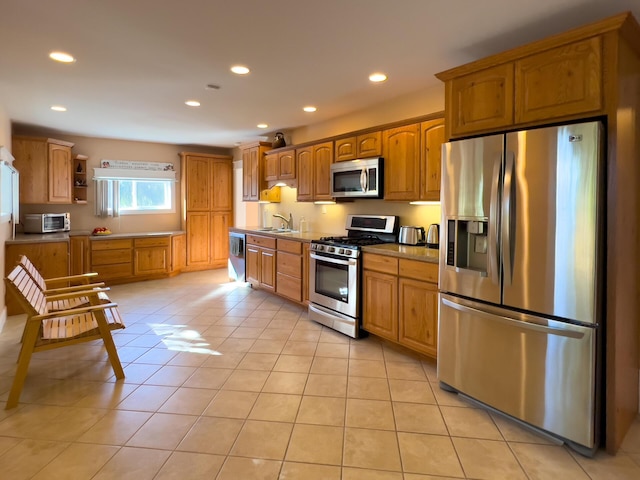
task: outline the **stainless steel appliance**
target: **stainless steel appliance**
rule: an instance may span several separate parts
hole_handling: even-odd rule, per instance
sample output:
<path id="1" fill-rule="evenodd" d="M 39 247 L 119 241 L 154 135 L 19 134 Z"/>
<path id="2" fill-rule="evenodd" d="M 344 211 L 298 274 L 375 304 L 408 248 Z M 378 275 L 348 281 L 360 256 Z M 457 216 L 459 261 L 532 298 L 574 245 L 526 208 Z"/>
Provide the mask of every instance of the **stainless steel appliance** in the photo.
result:
<path id="1" fill-rule="evenodd" d="M 41 214 L 26 214 L 24 217 L 24 221 L 23 225 L 25 233 L 42 233 L 63 232 L 70 231 L 70 213 L 43 213 Z"/>
<path id="2" fill-rule="evenodd" d="M 228 265 L 229 279 L 240 282 L 245 282 L 246 275 L 245 270 L 245 242 L 246 238 L 245 233 L 229 231 L 229 260 Z"/>
<path id="3" fill-rule="evenodd" d="M 427 232 L 426 241 L 427 247 L 432 248 L 439 248 L 439 244 L 440 232 L 439 224 L 431 224 Z"/>
<path id="4" fill-rule="evenodd" d="M 457 391 L 548 433 L 586 455 L 591 455 L 597 447 L 599 434 L 598 410 L 599 346 L 602 330 L 603 232 L 604 223 L 602 205 L 604 196 L 603 127 L 598 121 L 529 130 L 451 142 L 443 146 L 442 216 L 443 236 L 440 252 L 440 290 L 438 374 L 442 386 Z"/>
<path id="5" fill-rule="evenodd" d="M 408 245 L 425 245 L 425 230 L 423 227 L 411 226 L 401 226 L 399 233 L 398 243 Z"/>
<path id="6" fill-rule="evenodd" d="M 348 197 L 353 198 L 383 198 L 383 182 L 384 174 L 383 167 L 384 163 L 383 158 L 369 158 L 338 162 L 331 164 L 331 196 L 338 198 Z"/>
<path id="7" fill-rule="evenodd" d="M 310 249 L 309 280 L 309 318 L 315 321 L 357 339 L 360 335 L 361 307 L 361 246 L 397 242 L 398 216 L 347 215 L 347 236 L 333 237 L 325 237 L 311 242 Z"/>

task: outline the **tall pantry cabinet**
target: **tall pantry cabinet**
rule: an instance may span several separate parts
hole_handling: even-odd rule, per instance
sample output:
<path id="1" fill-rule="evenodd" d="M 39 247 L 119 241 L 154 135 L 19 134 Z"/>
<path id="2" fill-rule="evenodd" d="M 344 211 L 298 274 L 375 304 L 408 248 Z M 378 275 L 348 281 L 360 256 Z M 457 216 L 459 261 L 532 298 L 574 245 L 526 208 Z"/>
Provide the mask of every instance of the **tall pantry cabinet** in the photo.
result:
<path id="1" fill-rule="evenodd" d="M 182 188 L 184 199 L 183 228 L 186 232 L 186 266 L 182 271 L 189 271 L 225 267 L 228 259 L 228 230 L 231 225 L 233 210 L 233 176 L 232 157 L 229 156 L 182 152 L 181 156 L 182 162 Z"/>

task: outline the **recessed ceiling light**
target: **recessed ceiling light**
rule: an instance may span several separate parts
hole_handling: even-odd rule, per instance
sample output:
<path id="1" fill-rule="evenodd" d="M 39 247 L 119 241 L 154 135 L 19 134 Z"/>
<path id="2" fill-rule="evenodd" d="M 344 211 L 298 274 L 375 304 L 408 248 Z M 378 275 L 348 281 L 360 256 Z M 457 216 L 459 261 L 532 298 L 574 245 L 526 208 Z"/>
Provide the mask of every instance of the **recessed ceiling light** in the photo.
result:
<path id="1" fill-rule="evenodd" d="M 231 71 L 239 75 L 245 75 L 249 73 L 251 71 L 245 66 L 240 65 L 236 65 L 231 67 Z"/>
<path id="2" fill-rule="evenodd" d="M 264 129 L 268 128 L 268 124 L 264 123 L 261 123 L 257 125 L 257 128 Z"/>
<path id="3" fill-rule="evenodd" d="M 57 105 L 53 105 L 52 107 L 51 105 L 51 110 L 59 112 L 66 112 L 67 110 L 67 108 L 63 106 Z"/>
<path id="4" fill-rule="evenodd" d="M 313 112 L 317 111 L 317 108 L 313 106 L 306 106 L 302 109 L 306 112 Z"/>
<path id="5" fill-rule="evenodd" d="M 382 73 L 377 72 L 370 75 L 369 78 L 370 81 L 376 83 L 383 82 L 388 79 L 386 75 Z"/>
<path id="6" fill-rule="evenodd" d="M 199 101 L 195 100 L 189 100 L 185 101 L 185 104 L 192 107 L 198 107 L 201 105 Z"/>
<path id="7" fill-rule="evenodd" d="M 59 62 L 66 63 L 72 63 L 76 61 L 76 60 L 73 56 L 69 54 L 64 52 L 54 51 L 49 54 L 49 57 L 54 60 Z"/>

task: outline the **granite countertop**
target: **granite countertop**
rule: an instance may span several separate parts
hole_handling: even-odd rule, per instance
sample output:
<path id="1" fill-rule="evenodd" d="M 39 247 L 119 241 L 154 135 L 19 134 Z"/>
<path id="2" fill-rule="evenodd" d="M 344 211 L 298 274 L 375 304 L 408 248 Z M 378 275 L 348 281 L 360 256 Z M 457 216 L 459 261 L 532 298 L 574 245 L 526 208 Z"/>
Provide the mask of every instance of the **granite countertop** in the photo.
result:
<path id="1" fill-rule="evenodd" d="M 259 227 L 230 227 L 229 231 L 273 237 L 274 238 L 279 238 L 296 240 L 304 242 L 309 242 L 322 238 L 320 237 L 334 236 L 338 234 L 312 231 L 302 232 L 298 231 L 284 232 L 280 232 L 272 230 L 264 230 Z"/>
<path id="2" fill-rule="evenodd" d="M 184 234 L 184 231 L 145 232 L 131 233 L 116 233 L 109 235 L 92 235 L 90 231 L 77 230 L 69 232 L 50 233 L 42 234 L 34 234 L 20 233 L 16 234 L 15 239 L 9 239 L 4 243 L 9 244 L 66 242 L 73 236 L 89 236 L 93 240 L 97 240 L 119 238 L 134 238 L 158 236 L 164 236 Z"/>
<path id="3" fill-rule="evenodd" d="M 372 253 L 416 260 L 437 264 L 439 261 L 439 250 L 425 247 L 426 246 L 415 246 L 395 244 L 380 244 L 378 245 L 366 246 L 362 248 L 363 252 L 368 253 Z"/>

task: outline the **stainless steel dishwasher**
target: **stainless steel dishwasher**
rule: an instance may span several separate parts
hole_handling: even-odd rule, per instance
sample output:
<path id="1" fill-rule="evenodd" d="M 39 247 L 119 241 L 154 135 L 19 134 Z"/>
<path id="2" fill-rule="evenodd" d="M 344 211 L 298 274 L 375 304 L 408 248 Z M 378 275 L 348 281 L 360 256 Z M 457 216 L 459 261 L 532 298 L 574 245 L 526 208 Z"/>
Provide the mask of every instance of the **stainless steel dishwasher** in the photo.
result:
<path id="1" fill-rule="evenodd" d="M 245 282 L 245 234 L 243 233 L 229 231 L 229 263 L 228 261 L 229 279 L 240 282 Z"/>

